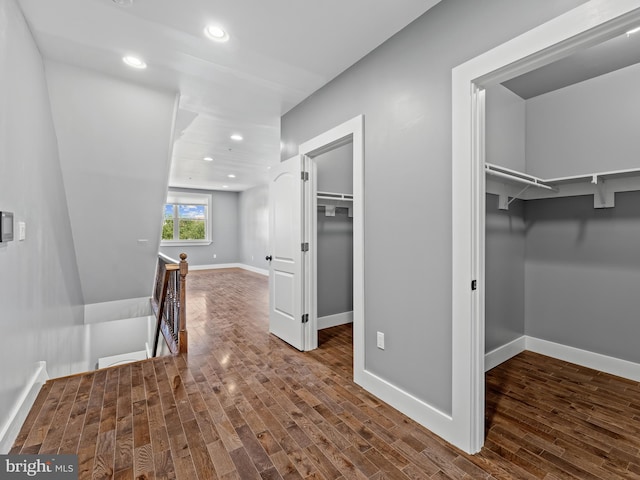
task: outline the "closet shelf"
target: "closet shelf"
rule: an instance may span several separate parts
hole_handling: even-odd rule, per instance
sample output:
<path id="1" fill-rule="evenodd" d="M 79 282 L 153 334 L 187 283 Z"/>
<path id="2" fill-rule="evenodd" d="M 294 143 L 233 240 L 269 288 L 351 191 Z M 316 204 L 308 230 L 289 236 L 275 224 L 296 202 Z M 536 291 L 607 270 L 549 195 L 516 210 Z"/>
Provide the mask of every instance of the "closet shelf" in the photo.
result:
<path id="1" fill-rule="evenodd" d="M 585 195 L 594 195 L 594 208 L 610 208 L 615 206 L 615 193 L 629 191 L 640 191 L 640 168 L 608 171 L 554 178 L 544 179 L 489 163 L 485 163 L 485 171 L 487 175 L 497 177 L 502 181 L 486 179 L 486 192 L 499 195 L 499 208 L 506 210 L 515 199 L 520 198 L 527 200 L 546 198 L 554 198 Z M 533 189 L 529 187 L 538 187 Z"/>
<path id="2" fill-rule="evenodd" d="M 499 177 L 514 182 L 549 190 L 554 190 L 554 188 L 546 183 L 548 182 L 537 177 L 503 167 L 488 163 L 485 163 L 485 172 L 490 175 Z"/>
<path id="3" fill-rule="evenodd" d="M 320 199 L 343 200 L 346 201 L 353 201 L 353 194 L 341 193 L 326 192 L 322 192 L 318 191 L 317 194 L 317 198 Z"/>
<path id="4" fill-rule="evenodd" d="M 627 178 L 636 176 L 640 176 L 640 168 L 638 169 L 632 169 L 609 171 L 593 173 L 581 175 L 561 177 L 546 180 L 546 182 L 558 185 L 571 183 L 588 182 L 596 185 L 601 180 L 605 180 Z"/>

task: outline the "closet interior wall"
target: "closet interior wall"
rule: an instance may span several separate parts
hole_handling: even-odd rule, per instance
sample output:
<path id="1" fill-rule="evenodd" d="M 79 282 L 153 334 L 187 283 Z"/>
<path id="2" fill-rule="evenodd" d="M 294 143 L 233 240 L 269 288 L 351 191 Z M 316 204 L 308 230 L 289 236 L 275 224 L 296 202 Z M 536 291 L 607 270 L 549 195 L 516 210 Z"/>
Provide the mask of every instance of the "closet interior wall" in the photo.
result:
<path id="1" fill-rule="evenodd" d="M 352 321 L 353 303 L 353 220 L 347 207 L 336 207 L 333 215 L 327 215 L 322 200 L 318 200 L 317 223 L 317 302 L 318 329 Z M 353 194 L 353 144 L 348 143 L 313 158 L 316 164 L 317 192 Z"/>
<path id="2" fill-rule="evenodd" d="M 524 299 L 525 283 L 525 235 L 523 202 L 517 200 L 511 204 L 509 210 L 498 210 L 498 195 L 487 194 L 486 202 L 485 279 L 485 354 L 524 335 L 525 323 Z M 486 92 L 486 160 L 515 170 L 525 171 L 525 101 L 501 85 Z"/>
<path id="3" fill-rule="evenodd" d="M 637 318 L 640 307 L 640 191 L 616 193 L 614 208 L 594 208 L 593 196 L 565 197 L 511 202 L 508 210 L 497 209 L 497 196 L 487 193 L 486 236 L 486 307 L 485 311 L 486 353 L 524 335 L 640 364 L 640 353 L 636 339 L 640 337 L 640 323 Z M 526 100 L 499 86 L 487 90 L 486 145 L 486 161 L 543 178 L 550 178 L 640 167 L 639 104 L 640 66 L 634 65 L 605 75 Z"/>

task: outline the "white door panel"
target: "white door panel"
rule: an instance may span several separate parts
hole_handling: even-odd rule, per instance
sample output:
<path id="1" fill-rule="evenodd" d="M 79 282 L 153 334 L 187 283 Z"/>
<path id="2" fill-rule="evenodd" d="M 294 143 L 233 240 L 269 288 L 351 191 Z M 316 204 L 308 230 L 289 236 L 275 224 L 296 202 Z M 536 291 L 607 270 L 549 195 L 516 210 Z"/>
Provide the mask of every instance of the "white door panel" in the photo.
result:
<path id="1" fill-rule="evenodd" d="M 302 179 L 303 165 L 304 160 L 300 157 L 295 157 L 272 167 L 269 191 L 270 253 L 271 257 L 270 268 L 270 324 L 269 331 L 299 350 L 304 350 L 304 331 L 305 325 L 302 320 L 304 311 L 304 254 L 301 247 L 304 240 L 303 203 L 305 191 Z"/>
<path id="2" fill-rule="evenodd" d="M 296 295 L 295 280 L 295 276 L 286 272 L 278 271 L 274 273 L 275 280 L 273 284 L 274 289 L 273 294 L 274 304 L 273 309 L 281 315 L 289 316 L 293 321 L 295 314 L 295 299 Z"/>

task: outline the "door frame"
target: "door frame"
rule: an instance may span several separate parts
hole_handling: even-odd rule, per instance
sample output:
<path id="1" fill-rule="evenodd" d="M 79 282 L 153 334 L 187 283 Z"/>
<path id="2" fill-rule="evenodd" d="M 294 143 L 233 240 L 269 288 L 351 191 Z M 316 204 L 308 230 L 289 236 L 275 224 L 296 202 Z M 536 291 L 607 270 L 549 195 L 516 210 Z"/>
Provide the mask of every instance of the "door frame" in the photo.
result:
<path id="1" fill-rule="evenodd" d="M 622 34 L 640 24 L 640 0 L 592 0 L 518 37 L 452 69 L 452 335 L 453 343 L 452 414 L 453 426 L 450 441 L 468 453 L 477 453 L 484 444 L 484 416 L 485 410 L 484 369 L 485 234 L 484 113 L 484 89 L 549 63 L 574 52 Z M 477 282 L 477 290 L 471 290 L 472 281 Z"/>
<path id="2" fill-rule="evenodd" d="M 354 363 L 354 377 L 356 381 L 364 372 L 364 205 L 364 115 L 359 115 L 299 145 L 299 153 L 312 159 L 321 154 L 348 143 L 352 141 L 353 155 L 353 333 Z M 311 239 L 309 251 L 311 258 L 311 266 L 310 284 L 308 289 L 309 301 L 309 321 L 307 325 L 305 342 L 306 350 L 312 350 L 318 347 L 317 328 L 317 250 L 315 242 L 317 235 L 317 223 L 311 220 L 309 227 L 309 234 L 306 238 Z M 316 218 L 317 212 L 317 187 L 316 182 L 312 180 L 311 204 L 307 210 L 307 218 Z"/>

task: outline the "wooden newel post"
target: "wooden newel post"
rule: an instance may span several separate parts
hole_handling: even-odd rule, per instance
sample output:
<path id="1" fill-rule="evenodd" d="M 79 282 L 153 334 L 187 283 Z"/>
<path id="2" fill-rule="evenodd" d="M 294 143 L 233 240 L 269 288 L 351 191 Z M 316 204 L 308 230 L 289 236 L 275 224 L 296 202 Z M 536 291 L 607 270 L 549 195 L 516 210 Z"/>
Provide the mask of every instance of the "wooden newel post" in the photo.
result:
<path id="1" fill-rule="evenodd" d="M 181 252 L 180 257 L 179 269 L 180 279 L 180 296 L 179 300 L 180 304 L 179 315 L 180 315 L 179 322 L 180 326 L 179 335 L 179 353 L 187 353 L 188 349 L 188 336 L 186 322 L 186 276 L 188 272 L 187 254 Z"/>

